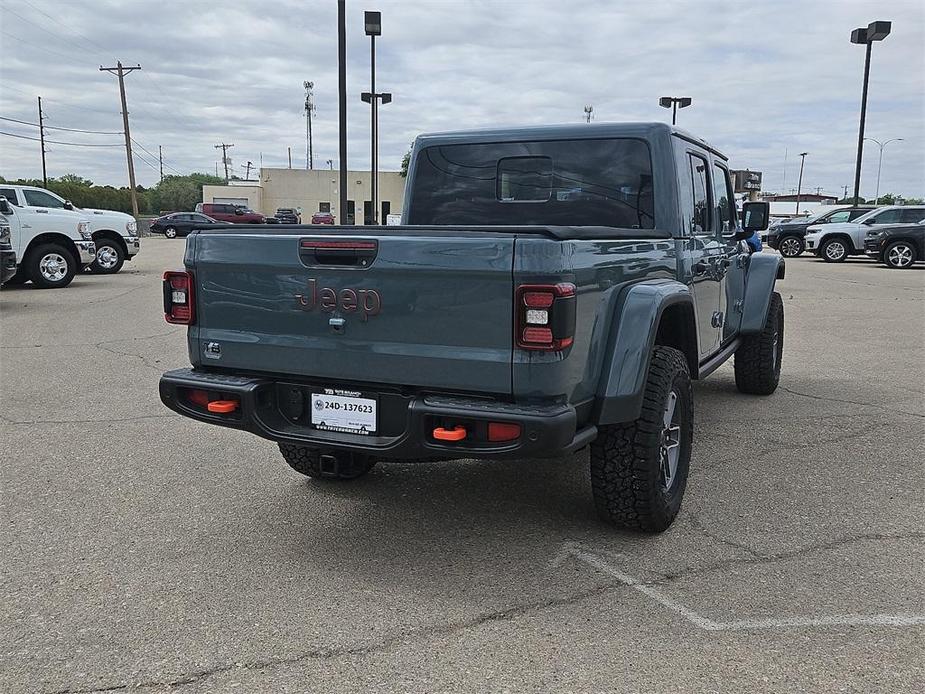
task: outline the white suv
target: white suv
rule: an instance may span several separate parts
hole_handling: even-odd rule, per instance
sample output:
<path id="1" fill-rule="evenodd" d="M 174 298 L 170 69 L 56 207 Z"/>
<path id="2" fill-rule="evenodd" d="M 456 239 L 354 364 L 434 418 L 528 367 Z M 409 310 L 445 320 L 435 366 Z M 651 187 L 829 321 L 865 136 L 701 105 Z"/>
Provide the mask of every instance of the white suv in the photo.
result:
<path id="1" fill-rule="evenodd" d="M 46 209 L 26 205 L 17 186 L 0 185 L 0 214 L 10 227 L 10 243 L 18 261 L 16 273 L 8 284 L 20 284 L 30 280 L 38 288 L 55 288 L 66 287 L 71 282 L 78 271 L 96 260 L 96 249 L 90 230 L 89 220 L 81 213 L 66 209 Z"/>
<path id="2" fill-rule="evenodd" d="M 865 253 L 864 244 L 867 231 L 873 226 L 916 223 L 925 219 L 925 206 L 912 205 L 908 206 L 885 206 L 877 208 L 849 222 L 809 226 L 804 240 L 806 250 L 828 262 L 842 262 L 850 255 L 861 255 Z"/>
<path id="3" fill-rule="evenodd" d="M 23 207 L 50 210 L 68 210 L 78 212 L 89 221 L 91 234 L 96 246 L 96 257 L 89 267 L 91 272 L 102 274 L 111 274 L 119 272 L 125 261 L 129 260 L 140 251 L 140 243 L 137 231 L 137 223 L 132 216 L 121 212 L 77 207 L 49 190 L 35 187 L 4 184 L 0 184 L 0 195 L 4 195 L 3 191 L 16 191 Z"/>

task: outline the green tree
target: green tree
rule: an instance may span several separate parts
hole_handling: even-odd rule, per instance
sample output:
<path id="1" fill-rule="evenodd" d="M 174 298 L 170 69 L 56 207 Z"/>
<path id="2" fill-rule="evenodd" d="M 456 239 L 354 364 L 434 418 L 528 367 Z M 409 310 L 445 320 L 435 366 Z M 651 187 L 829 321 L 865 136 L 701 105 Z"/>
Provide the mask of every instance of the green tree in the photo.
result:
<path id="1" fill-rule="evenodd" d="M 413 145 L 413 143 L 403 157 L 401 163 L 400 175 L 404 178 L 407 178 L 408 173 Z"/>
<path id="2" fill-rule="evenodd" d="M 224 179 L 209 174 L 199 173 L 195 173 L 185 176 L 167 176 L 156 186 L 147 192 L 151 213 L 158 214 L 171 211 L 192 211 L 197 203 L 202 202 L 202 191 L 203 185 L 224 185 Z"/>

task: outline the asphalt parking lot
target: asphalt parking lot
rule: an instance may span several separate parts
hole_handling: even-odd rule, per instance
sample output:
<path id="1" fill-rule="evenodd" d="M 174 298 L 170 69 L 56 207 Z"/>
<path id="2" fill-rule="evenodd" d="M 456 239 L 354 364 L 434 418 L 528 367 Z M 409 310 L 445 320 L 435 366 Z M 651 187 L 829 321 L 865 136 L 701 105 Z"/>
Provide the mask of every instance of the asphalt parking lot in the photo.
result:
<path id="1" fill-rule="evenodd" d="M 80 276 L 67 290 L 4 289 L 0 295 L 2 323 L 0 426 L 2 549 L 0 565 L 0 692 L 251 692 L 359 691 L 920 692 L 924 681 L 923 522 L 925 507 L 925 267 L 895 272 L 861 258 L 836 266 L 804 257 L 789 261 L 783 294 L 787 321 L 782 387 L 768 399 L 738 395 L 730 363 L 696 388 L 695 445 L 687 494 L 678 522 L 661 536 L 617 532 L 595 521 L 588 485 L 586 452 L 566 460 L 382 465 L 361 481 L 339 485 L 307 481 L 286 467 L 274 444 L 244 433 L 215 428 L 176 416 L 160 404 L 156 384 L 161 371 L 187 365 L 183 329 L 162 319 L 160 273 L 181 264 L 183 242 L 144 238 L 142 254 L 115 277 Z"/>

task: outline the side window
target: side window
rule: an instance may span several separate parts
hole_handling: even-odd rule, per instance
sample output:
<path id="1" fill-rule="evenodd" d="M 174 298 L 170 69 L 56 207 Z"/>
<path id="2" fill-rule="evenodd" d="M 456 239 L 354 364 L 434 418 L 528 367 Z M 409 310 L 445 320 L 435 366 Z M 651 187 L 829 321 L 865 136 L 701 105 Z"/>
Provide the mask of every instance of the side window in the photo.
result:
<path id="1" fill-rule="evenodd" d="M 714 165 L 713 169 L 714 231 L 718 231 L 723 234 L 730 234 L 735 232 L 735 226 L 734 203 L 728 182 L 728 174 L 724 168 Z"/>
<path id="2" fill-rule="evenodd" d="M 6 189 L 0 188 L 0 195 L 6 198 L 8 202 L 12 205 L 20 205 L 17 198 L 16 191 L 12 189 Z"/>
<path id="3" fill-rule="evenodd" d="M 901 219 L 902 223 L 917 223 L 925 218 L 925 208 L 911 208 L 902 210 Z"/>
<path id="4" fill-rule="evenodd" d="M 691 154 L 689 156 L 693 201 L 693 215 L 691 221 L 691 229 L 693 234 L 701 234 L 706 233 L 710 226 L 709 221 L 709 204 L 707 182 L 707 161 L 698 156 Z"/>
<path id="5" fill-rule="evenodd" d="M 825 222 L 823 223 L 840 223 L 849 221 L 850 217 L 850 210 L 843 210 L 834 213 L 830 215 L 826 220 L 820 220 Z"/>
<path id="6" fill-rule="evenodd" d="M 331 213 L 331 203 L 329 202 L 320 202 L 319 205 L 319 212 Z"/>
<path id="7" fill-rule="evenodd" d="M 208 217 L 200 214 L 190 215 L 192 221 L 198 223 L 207 223 L 210 221 Z"/>
<path id="8" fill-rule="evenodd" d="M 900 223 L 903 209 L 896 208 L 896 209 L 885 210 L 885 211 L 877 215 L 873 219 L 873 224 L 875 225 Z"/>
<path id="9" fill-rule="evenodd" d="M 863 215 L 868 213 L 870 211 L 869 209 L 865 210 L 859 210 L 853 209 L 849 211 L 849 216 L 847 221 L 853 221 L 857 218 Z"/>
<path id="10" fill-rule="evenodd" d="M 23 190 L 26 204 L 30 206 L 50 208 L 55 208 L 64 209 L 64 202 L 56 197 L 44 191 L 36 190 L 27 190 Z"/>

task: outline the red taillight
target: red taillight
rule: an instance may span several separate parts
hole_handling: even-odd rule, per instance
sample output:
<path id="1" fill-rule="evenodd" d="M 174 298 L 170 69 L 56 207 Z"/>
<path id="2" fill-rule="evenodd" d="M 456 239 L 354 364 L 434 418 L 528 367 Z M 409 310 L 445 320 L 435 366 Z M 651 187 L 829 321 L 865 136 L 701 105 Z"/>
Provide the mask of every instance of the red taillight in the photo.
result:
<path id="1" fill-rule="evenodd" d="M 490 422 L 488 426 L 488 440 L 491 442 L 499 442 L 512 441 L 518 439 L 521 434 L 521 425 L 516 423 L 494 422 Z"/>
<path id="2" fill-rule="evenodd" d="M 186 271 L 166 271 L 163 277 L 163 296 L 165 320 L 170 323 L 191 325 L 195 319 L 194 283 L 192 274 Z"/>
<path id="3" fill-rule="evenodd" d="M 519 285 L 515 295 L 515 337 L 517 346 L 522 349 L 556 351 L 564 349 L 573 343 L 576 323 L 576 286 L 570 282 L 545 285 Z"/>

